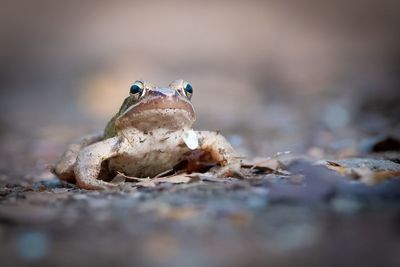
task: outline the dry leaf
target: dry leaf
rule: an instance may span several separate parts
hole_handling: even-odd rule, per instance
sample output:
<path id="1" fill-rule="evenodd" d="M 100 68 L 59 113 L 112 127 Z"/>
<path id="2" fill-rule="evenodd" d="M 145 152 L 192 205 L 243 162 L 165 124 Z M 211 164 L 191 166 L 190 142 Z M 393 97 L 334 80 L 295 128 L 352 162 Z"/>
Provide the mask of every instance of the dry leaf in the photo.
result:
<path id="1" fill-rule="evenodd" d="M 176 175 L 168 177 L 164 177 L 156 178 L 157 182 L 167 182 L 176 184 L 179 183 L 188 183 L 193 179 L 187 174 L 179 174 L 181 175 Z"/>
<path id="2" fill-rule="evenodd" d="M 329 161 L 322 161 L 317 163 L 323 165 L 328 168 L 337 172 L 341 175 L 350 177 L 356 180 L 359 180 L 368 184 L 375 184 L 383 181 L 389 178 L 393 177 L 400 176 L 400 170 L 393 166 L 389 166 L 393 169 L 384 169 L 388 167 L 384 165 L 379 161 L 374 162 L 374 160 L 370 159 L 365 159 L 365 164 L 359 159 L 352 159 L 360 161 L 360 163 L 356 164 L 353 163 L 354 166 L 345 166 L 337 162 Z M 390 161 L 390 165 L 394 165 L 396 164 Z M 378 165 L 382 164 L 383 166 Z"/>
<path id="3" fill-rule="evenodd" d="M 282 175 L 289 175 L 290 173 L 286 171 L 286 167 L 282 162 L 275 158 L 265 158 L 267 159 L 257 161 L 252 163 L 250 162 L 241 164 L 243 168 L 248 168 L 252 170 L 255 170 L 266 173 L 274 173 Z"/>
<path id="4" fill-rule="evenodd" d="M 126 175 L 122 173 L 118 173 L 118 176 L 121 176 L 127 181 L 136 183 L 133 185 L 135 186 L 150 187 L 154 187 L 159 184 L 162 183 L 167 183 L 176 184 L 187 183 L 191 182 L 193 178 L 198 176 L 199 175 L 195 173 L 191 174 L 178 174 L 164 177 L 144 178 L 131 177 Z M 114 178 L 113 182 L 116 179 Z"/>
<path id="5" fill-rule="evenodd" d="M 150 178 L 146 178 L 141 180 L 139 181 L 141 182 L 136 183 L 135 186 L 150 187 L 154 187 L 158 184 Z"/>

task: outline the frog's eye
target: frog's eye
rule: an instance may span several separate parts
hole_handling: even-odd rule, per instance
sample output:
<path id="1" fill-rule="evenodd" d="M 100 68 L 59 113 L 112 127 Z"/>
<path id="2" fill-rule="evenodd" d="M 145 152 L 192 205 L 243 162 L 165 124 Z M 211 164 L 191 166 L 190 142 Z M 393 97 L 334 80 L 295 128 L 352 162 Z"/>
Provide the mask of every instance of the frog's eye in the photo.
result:
<path id="1" fill-rule="evenodd" d="M 136 81 L 130 88 L 130 94 L 135 97 L 139 98 L 144 92 L 144 84 L 140 81 Z"/>
<path id="2" fill-rule="evenodd" d="M 183 87 L 185 95 L 186 95 L 190 100 L 193 94 L 193 88 L 188 82 L 184 82 Z"/>

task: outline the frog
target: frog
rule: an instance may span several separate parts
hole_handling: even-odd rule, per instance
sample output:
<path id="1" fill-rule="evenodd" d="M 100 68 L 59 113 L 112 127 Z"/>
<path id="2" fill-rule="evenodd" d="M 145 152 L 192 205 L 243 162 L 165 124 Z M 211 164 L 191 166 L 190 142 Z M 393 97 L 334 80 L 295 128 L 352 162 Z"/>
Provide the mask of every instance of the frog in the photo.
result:
<path id="1" fill-rule="evenodd" d="M 159 87 L 143 80 L 138 80 L 130 86 L 128 95 L 123 102 L 119 110 L 107 124 L 104 130 L 87 135 L 69 145 L 59 160 L 53 167 L 53 172 L 59 179 L 69 182 L 75 182 L 79 188 L 91 190 L 103 190 L 117 187 L 124 182 L 114 183 L 112 178 L 121 173 L 127 177 L 152 178 L 172 169 L 187 158 L 193 151 L 201 151 L 207 153 L 216 165 L 215 174 L 222 177 L 237 176 L 241 177 L 241 159 L 228 140 L 217 131 L 196 131 L 191 127 L 197 118 L 192 104 L 193 86 L 188 82 L 180 79 L 170 83 L 168 87 Z"/>

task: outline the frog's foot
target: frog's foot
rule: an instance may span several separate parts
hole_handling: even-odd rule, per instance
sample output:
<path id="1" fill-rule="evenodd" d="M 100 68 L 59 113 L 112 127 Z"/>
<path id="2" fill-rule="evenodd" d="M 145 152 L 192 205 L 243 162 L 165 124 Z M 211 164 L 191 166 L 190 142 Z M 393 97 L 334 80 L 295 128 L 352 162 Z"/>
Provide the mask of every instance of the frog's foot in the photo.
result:
<path id="1" fill-rule="evenodd" d="M 58 162 L 53 166 L 51 168 L 52 173 L 53 173 L 62 180 L 70 182 L 75 182 L 75 177 L 74 168 L 76 161 L 78 155 L 81 150 L 85 147 L 99 141 L 103 138 L 103 132 L 95 132 L 97 133 L 90 134 L 85 136 L 73 143 L 69 145 L 67 149 L 62 156 Z"/>
<path id="2" fill-rule="evenodd" d="M 227 140 L 223 136 L 216 132 L 199 131 L 197 134 L 199 138 L 200 148 L 205 151 L 209 152 L 213 160 L 214 161 L 223 167 L 218 168 L 215 173 L 219 177 L 227 177 L 231 176 L 240 178 L 244 178 L 244 176 L 241 172 L 241 161 L 237 154 Z"/>
<path id="3" fill-rule="evenodd" d="M 118 154 L 119 144 L 120 143 L 118 137 L 114 137 L 105 140 L 91 145 L 81 150 L 78 156 L 75 164 L 74 171 L 76 175 L 76 181 L 78 186 L 83 189 L 100 190 L 108 189 L 117 187 L 118 184 L 109 183 L 99 179 L 100 174 L 102 167 L 102 163 L 108 159 Z"/>
<path id="4" fill-rule="evenodd" d="M 246 177 L 242 174 L 241 170 L 241 166 L 240 162 L 238 163 L 232 163 L 224 166 L 218 167 L 213 168 L 212 172 L 218 177 L 235 177 L 240 179 L 244 179 Z"/>

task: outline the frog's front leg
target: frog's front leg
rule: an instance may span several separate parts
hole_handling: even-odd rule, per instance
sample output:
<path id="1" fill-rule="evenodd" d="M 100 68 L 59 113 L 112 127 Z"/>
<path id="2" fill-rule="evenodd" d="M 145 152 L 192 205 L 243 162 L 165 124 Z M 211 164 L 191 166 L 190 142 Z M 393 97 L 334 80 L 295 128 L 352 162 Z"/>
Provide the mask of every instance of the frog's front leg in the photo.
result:
<path id="1" fill-rule="evenodd" d="M 109 183 L 98 179 L 101 170 L 101 166 L 102 162 L 115 156 L 119 154 L 122 141 L 121 137 L 113 137 L 86 147 L 79 154 L 74 169 L 76 177 L 76 182 L 80 188 L 89 189 L 103 189 L 112 188 L 118 186 L 115 184 Z"/>
<path id="2" fill-rule="evenodd" d="M 104 135 L 103 131 L 87 135 L 81 138 L 75 142 L 69 145 L 59 161 L 56 163 L 52 169 L 52 172 L 57 175 L 60 179 L 72 182 L 76 181 L 75 180 L 74 168 L 79 152 L 85 147 L 102 140 Z"/>
<path id="3" fill-rule="evenodd" d="M 221 169 L 217 173 L 217 175 L 228 176 L 233 176 L 244 177 L 241 173 L 241 161 L 239 157 L 235 151 L 230 144 L 223 136 L 216 132 L 204 131 L 199 131 L 197 132 L 199 143 L 199 145 L 202 150 L 209 152 L 213 160 L 222 165 Z"/>

